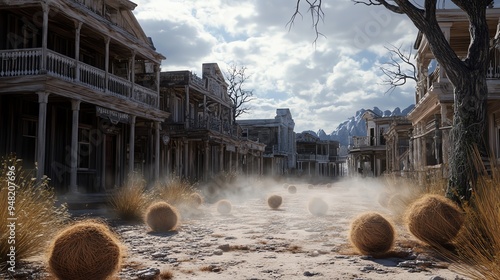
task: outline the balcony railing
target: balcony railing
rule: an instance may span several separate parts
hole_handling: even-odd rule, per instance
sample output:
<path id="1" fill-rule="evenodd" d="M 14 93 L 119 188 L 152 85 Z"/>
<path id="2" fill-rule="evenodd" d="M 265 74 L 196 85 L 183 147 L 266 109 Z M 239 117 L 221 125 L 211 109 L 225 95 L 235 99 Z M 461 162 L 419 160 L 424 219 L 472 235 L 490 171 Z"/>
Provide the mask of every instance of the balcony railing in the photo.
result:
<path id="1" fill-rule="evenodd" d="M 106 88 L 106 72 L 100 69 L 65 56 L 53 51 L 47 50 L 46 69 L 47 74 L 64 80 L 69 82 L 78 83 L 96 91 L 104 92 L 132 99 L 133 100 L 153 107 L 158 108 L 158 93 L 154 91 L 136 84 L 133 85 L 132 82 L 114 75 L 108 74 L 108 83 Z M 24 49 L 20 50 L 0 50 L 0 77 L 8 77 L 34 75 L 40 75 L 42 68 L 42 49 Z M 76 74 L 76 69 L 78 69 L 78 77 Z M 134 89 L 131 96 L 132 88 Z"/>
<path id="2" fill-rule="evenodd" d="M 365 147 L 370 146 L 370 138 L 372 137 L 366 136 L 353 136 L 353 146 L 354 148 Z"/>
<path id="3" fill-rule="evenodd" d="M 300 161 L 328 161 L 330 160 L 330 156 L 326 155 L 305 154 L 304 154 L 298 154 L 297 156 L 297 160 Z"/>
<path id="4" fill-rule="evenodd" d="M 200 117 L 197 122 L 192 118 L 188 119 L 189 126 L 187 129 L 185 126 L 185 122 L 170 123 L 166 125 L 166 130 L 172 131 L 199 130 L 208 130 L 221 133 L 228 135 L 234 136 L 238 136 L 238 129 L 236 125 L 231 125 L 229 121 L 222 121 L 216 118 L 210 118 L 204 119 Z"/>

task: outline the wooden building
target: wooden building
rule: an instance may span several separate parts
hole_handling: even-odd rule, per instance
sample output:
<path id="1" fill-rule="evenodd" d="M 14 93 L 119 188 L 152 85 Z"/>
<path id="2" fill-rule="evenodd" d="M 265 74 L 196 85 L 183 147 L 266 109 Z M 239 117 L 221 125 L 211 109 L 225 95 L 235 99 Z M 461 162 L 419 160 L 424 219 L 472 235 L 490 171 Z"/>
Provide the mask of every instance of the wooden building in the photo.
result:
<path id="1" fill-rule="evenodd" d="M 417 50 L 416 57 L 418 80 L 415 96 L 416 106 L 408 115 L 413 127 L 410 143 L 410 161 L 412 170 L 427 177 L 432 176 L 447 177 L 450 149 L 450 130 L 453 124 L 454 102 L 453 87 L 449 81 L 444 70 L 437 64 L 431 51 L 426 37 L 419 33 L 413 47 Z M 490 62 L 487 77 L 488 95 L 487 100 L 487 124 L 489 148 L 496 157 L 500 159 L 500 46 L 498 42 L 500 31 L 500 9 L 490 7 L 486 14 L 491 40 Z M 437 19 L 445 36 L 459 57 L 465 58 L 470 41 L 468 16 L 458 9 L 441 9 L 437 11 Z"/>
<path id="2" fill-rule="evenodd" d="M 337 141 L 320 140 L 320 138 L 307 132 L 304 132 L 296 134 L 296 141 L 297 159 L 296 172 L 298 176 L 313 177 L 336 177 L 345 175 L 343 165 L 345 161 L 343 157 L 339 157 L 338 153 L 339 147 L 339 142 Z"/>
<path id="3" fill-rule="evenodd" d="M 196 181 L 201 180 L 205 181 L 221 172 L 235 172 L 247 174 L 261 174 L 264 144 L 241 138 L 241 131 L 237 124 L 233 123 L 232 114 L 233 104 L 227 92 L 227 84 L 221 71 L 216 63 L 205 63 L 202 67 L 202 77 L 198 76 L 189 71 L 176 71 L 162 72 L 160 76 L 161 92 L 161 106 L 172 113 L 171 118 L 164 123 L 163 130 L 168 141 L 164 141 L 165 147 L 161 155 L 162 165 L 173 174 Z"/>
<path id="4" fill-rule="evenodd" d="M 21 1 L 0 1 L 0 155 L 14 154 L 23 159 L 25 168 L 34 170 L 37 180 L 47 175 L 59 193 L 81 193 L 104 192 L 121 185 L 130 172 L 141 172 L 149 181 L 160 178 L 160 131 L 162 123 L 170 114 L 160 108 L 159 79 L 161 62 L 165 57 L 156 52 L 151 39 L 147 37 L 131 11 L 137 6 L 128 0 L 85 0 Z"/>
<path id="5" fill-rule="evenodd" d="M 291 174 L 296 164 L 296 146 L 294 128 L 295 124 L 290 111 L 291 110 L 287 109 L 277 109 L 275 119 L 258 119 L 238 120 L 237 123 L 241 126 L 243 138 L 256 142 L 265 144 L 265 150 L 263 156 L 263 175 L 279 176 Z"/>
<path id="6" fill-rule="evenodd" d="M 384 117 L 377 114 L 371 110 L 367 110 L 362 116 L 366 122 L 367 132 L 367 136 L 353 136 L 349 149 L 349 173 L 352 175 L 360 175 L 364 177 L 377 177 L 383 174 L 388 169 L 388 165 L 393 167 L 394 163 L 388 164 L 386 136 L 392 126 L 404 121 L 405 117 L 396 116 Z"/>

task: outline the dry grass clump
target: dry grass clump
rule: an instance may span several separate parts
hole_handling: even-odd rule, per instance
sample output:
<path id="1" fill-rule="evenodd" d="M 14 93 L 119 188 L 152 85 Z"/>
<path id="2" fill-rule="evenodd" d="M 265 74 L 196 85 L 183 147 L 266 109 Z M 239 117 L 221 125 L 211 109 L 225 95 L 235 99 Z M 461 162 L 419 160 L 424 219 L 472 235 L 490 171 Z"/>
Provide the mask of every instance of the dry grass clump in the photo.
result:
<path id="1" fill-rule="evenodd" d="M 145 222 L 153 231 L 158 232 L 166 232 L 174 230 L 177 226 L 179 221 L 179 214 L 176 208 L 168 203 L 163 201 L 152 203 L 147 209 L 145 216 Z"/>
<path id="2" fill-rule="evenodd" d="M 406 221 L 409 231 L 417 238 L 431 245 L 443 245 L 449 243 L 458 233 L 464 221 L 464 217 L 462 211 L 450 200 L 440 195 L 430 194 L 426 194 L 416 201 L 408 208 L 406 216 Z"/>
<path id="3" fill-rule="evenodd" d="M 368 212 L 361 215 L 354 219 L 350 228 L 350 242 L 363 254 L 376 256 L 388 252 L 393 246 L 395 239 L 395 231 L 392 224 L 380 214 L 373 212 Z"/>
<path id="4" fill-rule="evenodd" d="M 151 201 L 151 197 L 145 192 L 146 181 L 138 176 L 130 176 L 124 186 L 116 191 L 110 198 L 110 205 L 114 210 L 117 216 L 121 219 L 131 221 L 138 221 L 142 219 L 145 210 Z"/>
<path id="5" fill-rule="evenodd" d="M 288 192 L 292 194 L 295 194 L 297 191 L 297 189 L 295 185 L 291 185 L 287 187 Z"/>
<path id="6" fill-rule="evenodd" d="M 269 196 L 267 201 L 270 208 L 274 209 L 278 209 L 281 205 L 283 200 L 281 196 L 277 195 L 273 195 Z"/>
<path id="7" fill-rule="evenodd" d="M 452 269 L 457 271 L 471 279 L 500 279 L 500 266 L 499 264 L 500 254 L 500 169 L 496 163 L 496 159 L 490 159 L 491 167 L 491 171 L 489 176 L 479 154 L 475 150 L 476 154 L 471 157 L 475 160 L 476 170 L 480 175 L 469 202 L 463 202 L 463 207 L 465 214 L 465 220 L 462 228 L 458 235 L 454 240 L 455 247 L 453 251 L 446 251 L 440 247 L 440 252 L 445 254 L 449 259 L 453 261 Z"/>
<path id="8" fill-rule="evenodd" d="M 230 201 L 224 199 L 217 202 L 217 211 L 221 214 L 226 215 L 230 213 L 232 209 L 232 205 Z"/>
<path id="9" fill-rule="evenodd" d="M 193 185 L 186 180 L 184 180 L 178 177 L 172 177 L 174 178 L 157 183 L 152 189 L 152 196 L 156 199 L 162 200 L 167 202 L 172 205 L 177 206 L 181 204 L 188 204 L 191 200 L 191 194 L 195 193 L 195 189 Z"/>
<path id="10" fill-rule="evenodd" d="M 310 213 L 316 216 L 322 216 L 326 214 L 328 210 L 328 205 L 323 199 L 318 197 L 315 197 L 311 199 L 308 204 L 308 209 Z"/>
<path id="11" fill-rule="evenodd" d="M 11 157 L 3 159 L 0 166 L 0 199 L 2 207 L 0 209 L 0 220 L 4 222 L 0 231 L 0 269 L 5 266 L 12 267 L 8 263 L 10 250 L 13 240 L 15 240 L 15 258 L 16 262 L 23 259 L 34 256 L 45 250 L 48 242 L 53 234 L 62 228 L 69 218 L 69 214 L 65 205 L 60 206 L 56 206 L 56 198 L 52 188 L 48 186 L 49 180 L 45 177 L 38 185 L 32 178 L 34 174 L 22 169 L 21 160 Z M 9 239 L 11 231 L 15 234 L 15 239 Z M 15 223 L 15 228 L 8 227 L 11 221 Z M 16 220 L 9 220 L 9 218 L 16 218 Z"/>
<path id="12" fill-rule="evenodd" d="M 166 270 L 161 270 L 160 275 L 159 274 L 160 279 L 164 280 L 168 280 L 173 279 L 174 275 L 173 271 L 169 269 L 164 269 Z"/>
<path id="13" fill-rule="evenodd" d="M 90 279 L 107 279 L 113 275 L 120 269 L 123 251 L 122 246 L 116 235 L 112 233 L 106 225 L 95 221 L 80 221 L 66 228 L 56 235 L 49 248 L 48 265 L 49 271 L 59 279 L 83 280 Z"/>

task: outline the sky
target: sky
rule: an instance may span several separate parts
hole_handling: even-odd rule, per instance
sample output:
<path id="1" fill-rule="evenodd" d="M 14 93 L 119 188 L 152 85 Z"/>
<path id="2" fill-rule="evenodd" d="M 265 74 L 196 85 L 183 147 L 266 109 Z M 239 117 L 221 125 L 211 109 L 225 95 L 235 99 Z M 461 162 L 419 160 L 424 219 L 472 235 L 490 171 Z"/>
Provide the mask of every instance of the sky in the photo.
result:
<path id="1" fill-rule="evenodd" d="M 289 108 L 295 123 L 295 132 L 323 129 L 327 133 L 331 133 L 339 124 L 355 114 L 358 109 L 378 107 L 383 110 L 392 110 L 396 107 L 403 109 L 415 102 L 414 97 L 415 83 L 409 83 L 387 94 L 388 86 L 383 84 L 384 75 L 379 68 L 390 60 L 389 52 L 383 47 L 397 46 L 408 52 L 413 51 L 412 47 L 417 35 L 417 30 L 406 16 L 394 14 L 382 7 L 355 4 L 350 0 L 337 0 L 323 1 L 324 21 L 319 24 L 319 30 L 323 35 L 315 41 L 316 35 L 305 3 L 300 8 L 303 17 L 298 16 L 291 27 L 287 24 L 295 11 L 296 1 L 290 0 L 135 0 L 136 6 L 134 13 L 145 32 L 152 39 L 157 51 L 168 58 L 162 62 L 162 71 L 189 70 L 201 76 L 202 63 L 217 62 L 222 71 L 227 71 L 231 65 L 248 68 L 245 73 L 251 78 L 243 85 L 248 90 L 253 90 L 254 100 L 248 103 L 251 110 L 239 119 L 275 118 L 277 108 Z"/>

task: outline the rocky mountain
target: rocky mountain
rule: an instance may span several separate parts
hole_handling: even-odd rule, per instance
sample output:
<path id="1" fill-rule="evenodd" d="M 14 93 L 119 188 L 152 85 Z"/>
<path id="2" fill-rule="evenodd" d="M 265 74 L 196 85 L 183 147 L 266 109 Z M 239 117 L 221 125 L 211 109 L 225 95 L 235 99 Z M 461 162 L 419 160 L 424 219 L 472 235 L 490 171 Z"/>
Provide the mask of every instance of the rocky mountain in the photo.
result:
<path id="1" fill-rule="evenodd" d="M 349 138 L 352 136 L 364 136 L 367 134 L 366 129 L 366 125 L 365 120 L 361 118 L 366 109 L 361 109 L 356 112 L 355 116 L 349 118 L 345 121 L 338 125 L 338 127 L 332 132 L 328 135 L 322 128 L 316 133 L 310 131 L 313 135 L 317 135 L 320 139 L 325 140 L 332 140 L 339 141 L 341 146 L 347 146 L 349 143 Z M 411 105 L 406 108 L 402 110 L 397 106 L 393 111 L 387 110 L 383 111 L 377 107 L 370 109 L 377 114 L 384 117 L 393 116 L 406 116 L 414 107 L 414 105 Z"/>

